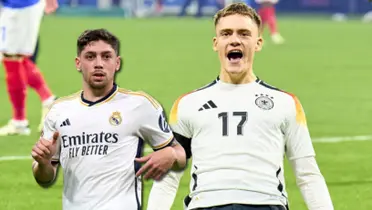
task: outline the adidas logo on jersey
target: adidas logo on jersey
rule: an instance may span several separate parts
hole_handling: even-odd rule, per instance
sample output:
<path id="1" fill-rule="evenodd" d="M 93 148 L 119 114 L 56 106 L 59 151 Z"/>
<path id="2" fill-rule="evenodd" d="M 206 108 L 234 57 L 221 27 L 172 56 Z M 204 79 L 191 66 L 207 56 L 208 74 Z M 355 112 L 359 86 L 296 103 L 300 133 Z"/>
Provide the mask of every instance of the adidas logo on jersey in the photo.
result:
<path id="1" fill-rule="evenodd" d="M 206 109 L 217 108 L 217 107 L 213 101 L 210 100 L 202 106 L 198 111 L 201 111 Z"/>
<path id="2" fill-rule="evenodd" d="M 68 126 L 72 125 L 71 124 L 68 118 L 65 120 L 64 120 L 60 126 L 61 127 Z"/>

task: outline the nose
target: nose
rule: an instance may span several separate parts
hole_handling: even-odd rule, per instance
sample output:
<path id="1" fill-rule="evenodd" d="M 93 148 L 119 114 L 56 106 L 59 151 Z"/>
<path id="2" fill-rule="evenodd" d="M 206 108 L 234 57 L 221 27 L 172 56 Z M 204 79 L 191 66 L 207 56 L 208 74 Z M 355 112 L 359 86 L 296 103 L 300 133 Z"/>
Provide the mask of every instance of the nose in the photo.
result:
<path id="1" fill-rule="evenodd" d="M 102 69 L 103 67 L 103 59 L 99 56 L 98 55 L 95 61 L 95 69 Z"/>
<path id="2" fill-rule="evenodd" d="M 238 36 L 234 35 L 233 34 L 230 38 L 230 44 L 232 47 L 236 47 L 240 45 L 241 43 L 241 42 Z"/>

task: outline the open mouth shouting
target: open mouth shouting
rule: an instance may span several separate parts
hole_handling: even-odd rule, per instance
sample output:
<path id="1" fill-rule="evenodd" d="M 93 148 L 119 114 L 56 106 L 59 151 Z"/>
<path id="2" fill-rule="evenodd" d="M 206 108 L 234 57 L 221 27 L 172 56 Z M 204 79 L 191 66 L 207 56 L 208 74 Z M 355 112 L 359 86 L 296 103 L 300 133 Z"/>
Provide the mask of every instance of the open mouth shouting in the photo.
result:
<path id="1" fill-rule="evenodd" d="M 231 50 L 227 53 L 227 57 L 231 64 L 239 64 L 242 58 L 243 58 L 243 54 L 242 50 L 238 49 L 232 49 L 234 50 Z"/>

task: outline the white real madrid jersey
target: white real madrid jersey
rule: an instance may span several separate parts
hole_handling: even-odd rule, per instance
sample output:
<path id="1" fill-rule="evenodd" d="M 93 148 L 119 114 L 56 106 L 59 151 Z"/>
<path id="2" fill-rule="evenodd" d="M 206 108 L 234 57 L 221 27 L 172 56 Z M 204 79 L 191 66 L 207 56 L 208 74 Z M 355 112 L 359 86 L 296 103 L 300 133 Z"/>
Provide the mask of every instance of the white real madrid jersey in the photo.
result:
<path id="1" fill-rule="evenodd" d="M 135 163 L 134 159 L 140 156 L 144 141 L 150 144 L 155 150 L 163 148 L 171 143 L 173 136 L 165 119 L 161 105 L 145 93 L 128 91 L 119 88 L 115 85 L 110 94 L 98 102 L 92 103 L 83 99 L 81 93 L 60 99 L 53 105 L 46 118 L 43 133 L 44 138 L 51 139 L 54 132 L 59 131 L 58 145 L 60 149 L 52 160 L 59 162 L 63 170 L 64 178 L 63 203 L 63 209 L 68 210 L 140 210 L 141 202 L 141 178 L 136 178 L 135 173 L 139 169 L 139 165 Z"/>
<path id="2" fill-rule="evenodd" d="M 306 124 L 305 116 L 299 100 L 293 95 L 284 92 L 270 86 L 258 79 L 254 82 L 247 84 L 236 85 L 224 83 L 218 79 L 207 86 L 182 96 L 174 103 L 170 117 L 170 125 L 176 137 L 192 157 L 190 195 L 184 200 L 189 209 L 236 203 L 256 205 L 287 205 L 287 196 L 283 173 L 283 161 L 285 154 L 291 159 L 315 155 L 309 133 Z"/>

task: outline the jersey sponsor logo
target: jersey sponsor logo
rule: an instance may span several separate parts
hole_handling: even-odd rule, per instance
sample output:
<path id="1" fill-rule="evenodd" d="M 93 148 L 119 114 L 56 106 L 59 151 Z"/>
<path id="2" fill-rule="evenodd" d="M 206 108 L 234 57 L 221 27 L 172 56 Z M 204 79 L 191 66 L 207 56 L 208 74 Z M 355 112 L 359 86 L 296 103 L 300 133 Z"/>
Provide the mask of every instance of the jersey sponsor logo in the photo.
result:
<path id="1" fill-rule="evenodd" d="M 98 155 L 107 155 L 109 151 L 108 150 L 110 144 L 116 144 L 119 139 L 119 133 L 107 133 L 103 132 L 97 133 L 90 133 L 88 134 L 83 131 L 81 135 L 76 135 L 72 136 L 66 135 L 61 136 L 61 144 L 63 148 L 69 150 L 68 155 L 69 158 L 73 158 L 81 156 Z"/>
<path id="2" fill-rule="evenodd" d="M 113 112 L 109 119 L 109 123 L 114 126 L 117 126 L 121 124 L 122 120 L 121 113 L 119 112 Z"/>
<path id="3" fill-rule="evenodd" d="M 260 94 L 256 94 L 255 96 L 257 97 L 255 101 L 255 104 L 260 108 L 264 110 L 271 110 L 274 106 L 273 98 L 274 100 L 274 98 L 268 95 Z"/>
<path id="4" fill-rule="evenodd" d="M 166 119 L 164 111 L 160 114 L 158 121 L 159 127 L 163 132 L 168 133 L 170 132 L 170 129 Z"/>

